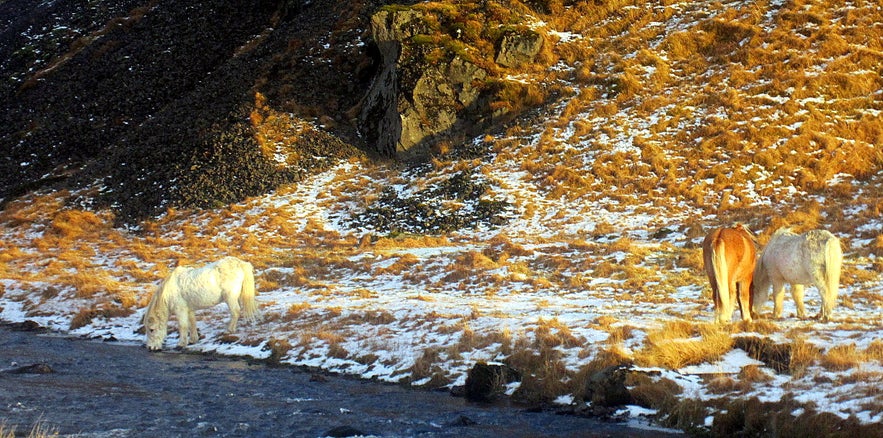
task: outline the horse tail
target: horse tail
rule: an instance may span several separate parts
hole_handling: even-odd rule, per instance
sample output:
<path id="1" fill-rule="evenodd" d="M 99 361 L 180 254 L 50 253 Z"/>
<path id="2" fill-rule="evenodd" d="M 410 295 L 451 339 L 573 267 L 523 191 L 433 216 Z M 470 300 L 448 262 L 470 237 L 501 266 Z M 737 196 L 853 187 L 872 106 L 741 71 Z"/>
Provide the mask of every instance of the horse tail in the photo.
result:
<path id="1" fill-rule="evenodd" d="M 257 315 L 256 291 L 255 287 L 254 268 L 249 262 L 242 262 L 241 267 L 244 274 L 240 296 L 240 303 L 242 315 L 245 319 L 252 320 L 256 319 Z"/>
<path id="2" fill-rule="evenodd" d="M 839 239 L 832 236 L 825 241 L 825 266 L 824 273 L 827 290 L 827 296 L 823 297 L 828 304 L 825 309 L 829 312 L 833 309 L 837 298 L 842 265 L 842 251 Z"/>
<path id="3" fill-rule="evenodd" d="M 725 246 L 725 241 L 722 239 L 717 239 L 713 242 L 711 250 L 712 254 L 711 261 L 718 293 L 718 299 L 721 304 L 719 316 L 722 319 L 718 322 L 728 322 L 722 320 L 732 313 L 730 311 L 732 304 L 730 300 L 729 282 Z"/>

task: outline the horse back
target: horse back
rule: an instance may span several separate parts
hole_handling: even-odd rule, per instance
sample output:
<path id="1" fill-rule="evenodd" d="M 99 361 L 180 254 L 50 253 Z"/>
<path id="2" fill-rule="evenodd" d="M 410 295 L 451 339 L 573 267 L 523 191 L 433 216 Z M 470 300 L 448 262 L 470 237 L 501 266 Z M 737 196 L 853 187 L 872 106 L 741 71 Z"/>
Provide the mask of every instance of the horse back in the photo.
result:
<path id="1" fill-rule="evenodd" d="M 761 257 L 763 264 L 771 275 L 791 284 L 811 285 L 830 262 L 828 250 L 829 246 L 836 245 L 836 250 L 840 249 L 839 239 L 828 231 L 822 230 L 812 230 L 802 234 L 798 234 L 782 229 L 776 231 L 768 243 Z M 839 270 L 839 266 L 835 269 Z"/>
<path id="2" fill-rule="evenodd" d="M 840 244 L 839 239 L 831 233 L 825 230 L 811 230 L 804 234 L 804 245 L 807 250 L 812 252 L 821 253 L 825 252 L 829 244 Z"/>
<path id="3" fill-rule="evenodd" d="M 729 228 L 721 228 L 715 231 L 712 236 L 712 241 L 713 249 L 720 251 L 725 251 L 726 259 L 731 263 L 735 263 L 741 265 L 750 262 L 753 270 L 753 262 L 756 257 L 756 248 L 754 244 L 753 236 L 740 226 Z"/>
<path id="4" fill-rule="evenodd" d="M 217 262 L 200 267 L 176 267 L 169 279 L 174 282 L 173 288 L 167 291 L 175 294 L 177 298 L 193 309 L 199 309 L 213 306 L 223 301 L 225 297 L 221 285 L 221 279 L 218 270 Z"/>
<path id="5" fill-rule="evenodd" d="M 727 268 L 731 278 L 738 278 L 753 274 L 756 257 L 756 249 L 753 236 L 740 224 L 733 227 L 718 228 L 708 235 L 703 242 L 703 254 L 706 270 L 711 279 L 715 274 L 712 267 L 712 260 L 714 252 L 722 252 L 727 262 Z"/>

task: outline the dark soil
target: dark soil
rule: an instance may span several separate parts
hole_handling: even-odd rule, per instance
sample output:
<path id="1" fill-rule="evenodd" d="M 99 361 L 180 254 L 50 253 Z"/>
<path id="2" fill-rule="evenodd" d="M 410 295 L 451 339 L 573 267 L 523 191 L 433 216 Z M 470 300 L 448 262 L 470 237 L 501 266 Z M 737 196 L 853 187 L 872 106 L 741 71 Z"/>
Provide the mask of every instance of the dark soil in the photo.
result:
<path id="1" fill-rule="evenodd" d="M 173 352 L 151 353 L 139 346 L 65 338 L 57 335 L 19 331 L 0 325 L 0 421 L 24 434 L 36 423 L 64 434 L 92 437 L 189 437 L 198 436 L 299 437 L 368 435 L 395 436 L 522 437 L 526 436 L 639 437 L 660 436 L 660 432 L 634 429 L 622 425 L 544 411 L 532 412 L 505 405 L 473 404 L 445 393 L 420 391 L 393 385 L 311 373 L 303 369 L 270 367 L 244 360 Z"/>

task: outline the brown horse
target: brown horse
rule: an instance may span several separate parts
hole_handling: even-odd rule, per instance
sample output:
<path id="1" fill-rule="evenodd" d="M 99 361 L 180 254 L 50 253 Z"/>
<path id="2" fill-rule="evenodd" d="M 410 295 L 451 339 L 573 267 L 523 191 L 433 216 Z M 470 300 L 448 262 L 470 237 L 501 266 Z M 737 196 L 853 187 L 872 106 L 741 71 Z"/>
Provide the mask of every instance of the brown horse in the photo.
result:
<path id="1" fill-rule="evenodd" d="M 736 224 L 732 227 L 716 229 L 706 236 L 703 243 L 703 252 L 704 266 L 712 287 L 715 310 L 715 320 L 719 323 L 727 323 L 731 321 L 735 303 L 738 301 L 743 321 L 752 321 L 752 300 L 751 291 L 756 259 L 756 250 L 754 237 L 748 229 L 742 224 Z"/>

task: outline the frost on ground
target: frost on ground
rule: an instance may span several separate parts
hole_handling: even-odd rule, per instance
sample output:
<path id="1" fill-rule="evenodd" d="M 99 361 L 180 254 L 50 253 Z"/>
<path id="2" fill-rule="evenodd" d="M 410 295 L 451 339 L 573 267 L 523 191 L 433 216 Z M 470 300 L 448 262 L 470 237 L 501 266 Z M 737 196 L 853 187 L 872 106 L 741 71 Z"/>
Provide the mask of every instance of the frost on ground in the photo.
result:
<path id="1" fill-rule="evenodd" d="M 110 212 L 82 212 L 65 204 L 68 193 L 39 193 L 9 202 L 0 216 L 0 320 L 30 320 L 73 335 L 141 343 L 140 316 L 156 286 L 176 263 L 204 263 L 231 254 L 255 264 L 263 319 L 223 336 L 227 310 L 220 306 L 197 313 L 202 338 L 192 350 L 249 356 L 380 380 L 429 387 L 461 385 L 476 361 L 497 361 L 528 370 L 523 383 L 506 391 L 516 398 L 534 390 L 544 401 L 582 405 L 585 373 L 613 358 L 629 362 L 683 399 L 702 402 L 698 427 L 712 427 L 717 401 L 739 399 L 795 403 L 794 418 L 813 409 L 870 425 L 883 420 L 883 316 L 881 306 L 883 175 L 879 153 L 881 64 L 878 33 L 879 7 L 871 3 L 776 2 L 690 2 L 625 9 L 608 20 L 636 17 L 628 26 L 538 24 L 533 28 L 556 33 L 559 45 L 593 44 L 591 64 L 557 63 L 550 79 L 573 89 L 543 111 L 544 121 L 483 136 L 464 146 L 488 151 L 477 157 L 438 157 L 420 168 L 351 161 L 267 195 L 211 211 L 174 211 L 132 229 L 114 229 Z M 710 293 L 698 246 L 708 230 L 737 221 L 745 222 L 764 242 L 778 226 L 829 229 L 843 241 L 845 260 L 838 303 L 831 323 L 797 319 L 794 303 L 786 298 L 784 320 L 769 320 L 771 304 L 760 322 L 713 328 Z M 807 309 L 813 315 L 822 303 L 815 288 L 807 288 Z M 652 414 L 634 405 L 622 411 L 636 417 Z M 176 343 L 174 330 L 165 347 Z"/>
<path id="2" fill-rule="evenodd" d="M 407 235 L 396 238 L 377 237 L 368 229 L 345 228 L 347 214 L 390 176 L 386 170 L 355 162 L 344 164 L 296 186 L 222 210 L 199 213 L 174 212 L 141 230 L 114 230 L 98 222 L 73 227 L 54 212 L 19 208 L 20 217 L 4 217 L 3 277 L 0 319 L 7 321 L 31 320 L 72 335 L 141 343 L 140 324 L 144 306 L 163 276 L 177 260 L 200 263 L 229 254 L 252 260 L 257 267 L 262 321 L 241 326 L 233 338 L 222 334 L 227 316 L 223 305 L 197 313 L 202 338 L 191 350 L 264 358 L 368 378 L 430 386 L 463 384 L 469 368 L 479 361 L 508 361 L 520 351 L 552 351 L 550 359 L 572 376 L 603 352 L 614 350 L 639 358 L 653 333 L 670 322 L 709 323 L 713 315 L 708 285 L 697 262 L 699 237 L 689 237 L 682 221 L 699 213 L 675 205 L 664 210 L 650 206 L 608 207 L 607 201 L 571 203 L 539 200 L 527 181 L 498 167 L 488 174 L 496 192 L 516 205 L 549 203 L 532 213 L 519 211 L 502 227 L 483 226 L 438 237 Z M 865 423 L 881 420 L 879 385 L 883 370 L 878 359 L 867 356 L 846 367 L 828 366 L 824 354 L 799 374 L 778 373 L 736 348 L 718 358 L 673 369 L 650 367 L 683 388 L 683 398 L 755 397 L 772 402 L 788 395 L 843 417 L 853 415 Z M 847 274 L 833 323 L 796 320 L 793 302 L 786 302 L 785 318 L 760 335 L 780 344 L 800 339 L 825 352 L 852 345 L 858 353 L 880 348 L 879 278 L 852 282 Z M 737 376 L 745 365 L 757 366 L 766 377 L 724 393 L 708 390 L 709 376 Z M 846 247 L 848 269 L 863 269 L 874 260 L 851 257 Z M 71 330 L 73 320 L 89 308 L 97 309 L 86 324 Z M 102 310 L 119 308 L 126 299 L 135 303 L 126 317 Z M 817 310 L 820 298 L 809 288 L 807 307 Z M 563 387 L 565 400 L 573 399 L 573 385 Z M 177 337 L 172 330 L 165 347 L 173 348 Z M 67 232 L 80 237 L 71 241 L 62 237 Z M 47 200 L 29 199 L 33 207 Z M 63 242 L 53 250 L 45 245 Z M 478 166 L 495 167 L 493 161 Z"/>

